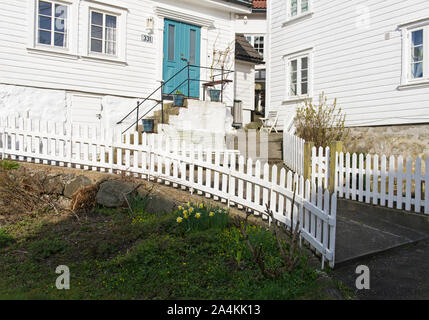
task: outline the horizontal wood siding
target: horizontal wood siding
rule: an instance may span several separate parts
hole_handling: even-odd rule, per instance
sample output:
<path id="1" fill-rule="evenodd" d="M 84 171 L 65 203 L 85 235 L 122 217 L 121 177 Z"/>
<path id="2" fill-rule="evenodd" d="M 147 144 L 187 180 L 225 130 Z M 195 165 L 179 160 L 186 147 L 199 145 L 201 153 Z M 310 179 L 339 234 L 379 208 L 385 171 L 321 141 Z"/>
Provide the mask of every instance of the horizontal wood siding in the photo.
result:
<path id="1" fill-rule="evenodd" d="M 285 0 L 272 0 L 269 12 L 271 37 L 271 70 L 269 82 L 270 104 L 267 111 L 278 110 L 281 118 L 290 118 L 294 113 L 297 103 L 285 103 L 285 72 L 283 56 L 313 46 L 314 61 L 313 80 L 314 96 L 316 100 L 323 90 L 330 99 L 337 98 L 338 104 L 347 114 L 347 126 L 358 126 L 404 124 L 429 122 L 429 91 L 427 87 L 399 91 L 402 63 L 401 52 L 402 48 L 401 33 L 397 30 L 398 25 L 429 17 L 429 2 L 425 0 L 352 1 L 339 0 L 327 1 L 313 0 L 313 15 L 304 19 L 286 24 L 286 15 Z M 367 28 L 357 25 L 361 6 L 368 7 L 369 23 Z M 386 32 L 390 32 L 390 40 L 385 40 Z"/>

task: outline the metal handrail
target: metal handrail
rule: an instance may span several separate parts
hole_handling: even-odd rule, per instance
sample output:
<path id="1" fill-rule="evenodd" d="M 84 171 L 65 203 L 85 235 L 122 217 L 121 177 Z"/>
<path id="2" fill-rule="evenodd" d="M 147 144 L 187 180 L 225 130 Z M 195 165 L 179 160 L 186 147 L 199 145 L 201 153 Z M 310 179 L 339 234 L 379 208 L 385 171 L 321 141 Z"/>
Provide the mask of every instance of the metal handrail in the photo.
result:
<path id="1" fill-rule="evenodd" d="M 188 62 L 186 66 L 185 66 L 166 81 L 161 81 L 161 85 L 147 97 L 141 102 L 137 102 L 137 106 L 133 109 L 124 117 L 116 124 L 121 124 L 126 119 L 136 110 L 136 121 L 130 126 L 121 133 L 125 133 L 135 125 L 138 131 L 138 123 L 150 112 L 161 103 L 162 113 L 162 123 L 164 123 L 164 114 L 163 110 L 164 100 L 164 96 L 163 89 L 167 83 L 168 83 L 186 69 L 188 70 L 187 78 L 183 81 L 174 89 L 170 93 L 166 94 L 167 96 L 172 94 L 188 81 L 188 93 L 187 98 L 191 97 L 190 96 L 190 81 L 195 81 L 209 83 L 213 81 L 202 80 L 200 79 L 190 79 L 190 68 L 208 69 L 222 72 L 221 74 L 212 76 L 212 80 L 216 77 L 221 76 L 222 78 L 226 75 L 235 72 L 232 70 L 226 70 L 222 68 L 220 69 L 216 68 L 199 66 L 193 65 Z M 161 89 L 161 100 L 155 100 L 156 104 L 148 110 L 141 116 L 139 114 L 139 109 L 141 105 L 145 102 L 149 100 L 154 100 L 150 98 Z M 222 85 L 222 100 L 223 102 L 223 83 Z"/>

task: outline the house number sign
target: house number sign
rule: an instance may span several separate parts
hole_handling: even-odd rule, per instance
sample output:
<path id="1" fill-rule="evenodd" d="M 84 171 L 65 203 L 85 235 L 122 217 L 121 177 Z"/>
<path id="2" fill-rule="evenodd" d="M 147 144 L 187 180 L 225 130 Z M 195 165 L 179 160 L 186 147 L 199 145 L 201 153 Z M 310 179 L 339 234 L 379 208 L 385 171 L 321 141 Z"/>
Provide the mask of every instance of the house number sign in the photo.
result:
<path id="1" fill-rule="evenodd" d="M 153 43 L 153 36 L 142 34 L 141 39 L 144 42 L 149 43 Z"/>

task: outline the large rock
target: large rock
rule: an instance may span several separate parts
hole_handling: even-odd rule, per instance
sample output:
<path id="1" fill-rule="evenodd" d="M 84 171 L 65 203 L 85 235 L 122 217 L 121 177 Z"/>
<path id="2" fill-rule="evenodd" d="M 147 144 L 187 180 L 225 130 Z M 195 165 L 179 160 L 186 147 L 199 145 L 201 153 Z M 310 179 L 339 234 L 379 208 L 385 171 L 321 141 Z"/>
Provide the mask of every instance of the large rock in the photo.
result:
<path id="1" fill-rule="evenodd" d="M 47 176 L 45 180 L 43 181 L 43 185 L 44 193 L 50 195 L 62 195 L 65 187 L 65 184 L 61 176 Z"/>
<path id="2" fill-rule="evenodd" d="M 155 194 L 151 194 L 153 195 L 150 195 L 148 200 L 149 200 L 146 210 L 149 213 L 155 214 L 160 213 L 167 212 L 171 212 L 175 209 L 177 205 L 175 201 L 171 199 Z"/>
<path id="3" fill-rule="evenodd" d="M 114 208 L 122 206 L 125 203 L 124 194 L 130 197 L 130 193 L 135 190 L 135 186 L 131 183 L 127 183 L 122 181 L 114 180 L 110 180 L 112 181 L 107 181 L 102 183 L 97 194 L 96 198 L 97 204 L 101 205 L 108 208 Z"/>
<path id="4" fill-rule="evenodd" d="M 85 176 L 81 175 L 66 183 L 64 190 L 64 196 L 68 198 L 71 198 L 74 193 L 78 190 L 84 187 L 88 186 L 92 184 L 90 179 Z"/>

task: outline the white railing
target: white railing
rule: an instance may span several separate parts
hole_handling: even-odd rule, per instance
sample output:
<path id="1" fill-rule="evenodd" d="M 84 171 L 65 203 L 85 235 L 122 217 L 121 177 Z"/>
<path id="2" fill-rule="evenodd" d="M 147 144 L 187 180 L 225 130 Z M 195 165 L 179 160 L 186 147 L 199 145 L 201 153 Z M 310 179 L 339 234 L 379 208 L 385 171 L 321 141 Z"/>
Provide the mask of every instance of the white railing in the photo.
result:
<path id="1" fill-rule="evenodd" d="M 304 175 L 304 149 L 305 141 L 298 137 L 290 134 L 286 131 L 284 131 L 283 136 L 283 158 L 285 165 L 295 172 L 300 175 Z"/>
<path id="2" fill-rule="evenodd" d="M 282 169 L 279 176 L 276 166 L 263 165 L 258 161 L 246 160 L 241 156 L 237 158 L 237 153 L 205 150 L 200 145 L 196 150 L 193 145 L 187 146 L 162 135 L 141 134 L 141 144 L 137 133 L 112 135 L 107 132 L 90 135 L 90 129 L 73 131 L 72 126 L 54 125 L 31 126 L 32 122 L 12 121 L 13 125 L 0 123 L 0 153 L 3 159 L 9 158 L 38 163 L 42 162 L 49 165 L 73 167 L 96 171 L 116 173 L 125 172 L 138 178 L 146 178 L 177 187 L 187 188 L 192 192 L 204 193 L 208 197 L 252 211 L 257 215 L 267 218 L 265 211 L 267 203 L 274 214 L 275 219 L 289 226 L 300 221 L 301 238 L 322 255 L 322 265 L 327 261 L 333 267 L 335 258 L 336 196 L 307 181 L 302 177 Z M 295 189 L 295 204 L 292 210 Z"/>
<path id="3" fill-rule="evenodd" d="M 399 156 L 398 158 L 391 156 L 388 160 L 386 156 L 368 155 L 365 158 L 363 154 L 351 154 L 336 153 L 335 189 L 339 197 L 373 204 L 383 206 L 421 213 L 429 214 L 429 158 L 426 158 L 424 172 L 422 166 L 422 161 L 419 157 L 414 161 L 410 158 L 406 159 L 405 166 L 403 157 Z"/>

